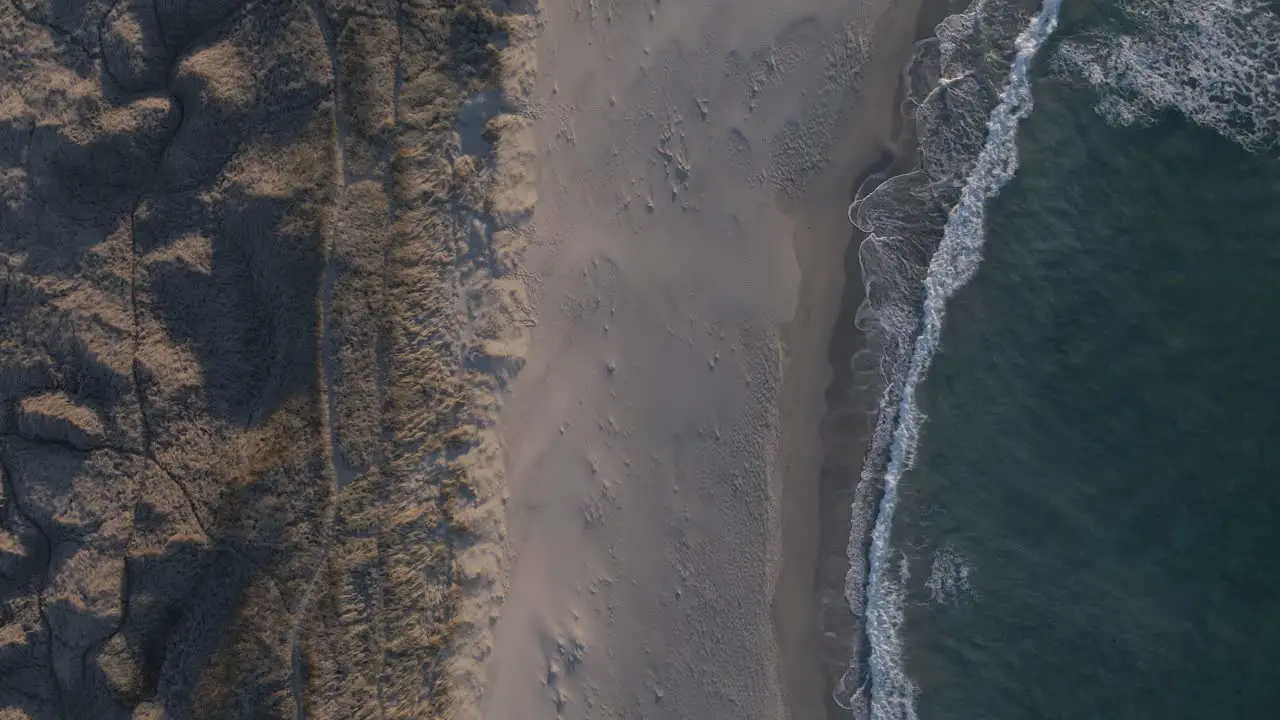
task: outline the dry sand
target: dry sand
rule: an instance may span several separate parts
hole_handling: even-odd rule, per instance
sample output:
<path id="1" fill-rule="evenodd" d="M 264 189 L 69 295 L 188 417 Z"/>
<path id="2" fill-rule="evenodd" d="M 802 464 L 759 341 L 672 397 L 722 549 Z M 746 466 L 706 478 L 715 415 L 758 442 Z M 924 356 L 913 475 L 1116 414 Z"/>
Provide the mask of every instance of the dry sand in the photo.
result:
<path id="1" fill-rule="evenodd" d="M 485 718 L 820 718 L 827 712 L 815 594 L 824 393 L 832 376 L 827 354 L 845 283 L 844 255 L 853 233 L 844 216 L 854 181 L 890 144 L 898 72 L 911 53 L 918 1 L 574 0 L 544 5 L 534 46 L 537 79 L 525 87 L 531 122 L 503 142 L 524 142 L 532 166 L 499 165 L 499 172 L 524 171 L 524 190 L 537 194 L 520 266 L 536 319 L 523 368 L 503 398 L 497 429 L 506 468 L 507 590 L 484 665 L 480 706 Z M 846 452 L 860 457 L 860 438 L 852 437 Z"/>

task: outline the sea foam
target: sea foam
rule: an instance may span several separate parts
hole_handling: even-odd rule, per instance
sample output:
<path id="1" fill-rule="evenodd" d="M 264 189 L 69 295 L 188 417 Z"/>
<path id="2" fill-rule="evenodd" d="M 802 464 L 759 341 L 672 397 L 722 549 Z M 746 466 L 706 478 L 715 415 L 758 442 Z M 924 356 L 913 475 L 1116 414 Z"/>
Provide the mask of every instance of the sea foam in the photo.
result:
<path id="1" fill-rule="evenodd" d="M 1098 112 L 1117 125 L 1145 125 L 1155 121 L 1162 110 L 1175 109 L 1195 123 L 1216 131 L 1251 151 L 1266 151 L 1280 146 L 1280 17 L 1259 0 L 1121 0 L 1116 5 L 1128 21 L 1128 30 L 1122 34 L 1094 32 L 1063 42 L 1054 54 L 1053 65 L 1060 76 L 1084 79 L 1099 91 Z"/>
<path id="2" fill-rule="evenodd" d="M 880 482 L 881 496 L 873 522 L 855 506 L 849 549 L 851 566 L 845 589 L 852 611 L 863 619 L 863 630 L 869 646 L 868 669 L 861 677 L 851 672 L 836 692 L 838 702 L 852 708 L 862 698 L 867 707 L 858 707 L 875 719 L 915 719 L 916 686 L 905 673 L 901 635 L 908 568 L 904 557 L 891 547 L 892 521 L 899 497 L 899 483 L 913 463 L 923 419 L 916 404 L 916 393 L 939 345 L 947 300 L 976 273 L 983 248 L 986 204 L 1013 176 L 1017 167 L 1016 133 L 1019 122 L 1032 112 L 1030 63 L 1056 27 L 1061 0 L 1044 0 L 1039 11 L 1015 41 L 1015 54 L 1006 83 L 988 117 L 983 140 L 975 155 L 963 151 L 964 133 L 944 135 L 961 141 L 957 150 L 932 154 L 945 164 L 930 167 L 930 153 L 925 152 L 926 168 L 889 180 L 849 211 L 862 229 L 876 233 L 863 248 L 864 272 L 872 313 L 859 321 L 876 323 L 880 342 L 886 346 L 882 371 L 887 381 L 879 416 L 860 484 L 860 490 Z M 901 215 L 877 214 L 877 208 L 896 206 L 875 202 L 886 194 L 919 197 L 933 192 L 958 170 L 962 181 L 943 226 L 942 237 L 923 272 L 913 273 L 911 261 L 900 262 L 887 273 L 878 272 L 875 263 L 890 263 L 904 254 L 876 250 L 886 237 L 885 226 L 903 222 Z M 980 0 L 967 13 L 950 18 L 938 27 L 944 76 L 930 95 L 950 92 L 951 85 L 967 78 L 945 75 L 954 46 L 947 36 L 971 31 L 984 2 Z M 914 297 L 912 274 L 921 275 L 922 300 L 916 312 L 904 313 L 902 300 Z M 930 118 L 928 97 L 917 119 L 925 142 Z M 862 534 L 870 523 L 870 545 L 864 558 Z M 899 282 L 876 285 L 877 278 L 886 276 Z M 880 478 L 879 454 L 888 455 Z M 954 163 L 967 156 L 973 158 L 961 168 Z M 862 665 L 855 657 L 850 666 L 852 672 Z M 957 96 L 974 99 L 976 92 Z M 902 231 L 895 239 L 911 235 Z"/>

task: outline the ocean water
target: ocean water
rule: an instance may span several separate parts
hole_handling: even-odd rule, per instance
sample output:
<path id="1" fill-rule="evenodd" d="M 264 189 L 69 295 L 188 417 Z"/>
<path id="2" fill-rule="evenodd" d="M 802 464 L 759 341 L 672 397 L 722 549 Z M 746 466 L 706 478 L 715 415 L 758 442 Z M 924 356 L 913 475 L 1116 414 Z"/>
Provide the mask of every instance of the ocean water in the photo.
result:
<path id="1" fill-rule="evenodd" d="M 1280 16 L 1267 3 L 1238 0 L 1117 0 L 1113 2 L 980 0 L 919 47 L 916 76 L 924 78 L 913 117 L 923 158 L 921 170 L 887 181 L 850 210 L 869 236 L 861 251 L 869 296 L 859 320 L 882 358 L 883 392 L 877 430 L 856 495 L 847 594 L 864 636 L 836 699 L 859 715 L 877 718 L 1269 718 L 1280 714 L 1280 323 Z"/>

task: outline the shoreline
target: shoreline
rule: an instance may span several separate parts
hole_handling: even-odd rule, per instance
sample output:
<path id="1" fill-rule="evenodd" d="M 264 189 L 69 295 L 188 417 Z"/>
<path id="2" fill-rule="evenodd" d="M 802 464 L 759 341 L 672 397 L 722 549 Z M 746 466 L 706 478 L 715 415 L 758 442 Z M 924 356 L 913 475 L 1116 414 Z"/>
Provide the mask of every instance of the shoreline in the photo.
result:
<path id="1" fill-rule="evenodd" d="M 865 655 L 868 649 L 859 618 L 854 617 L 845 594 L 846 575 L 850 566 L 851 513 L 874 426 L 882 380 L 875 351 L 869 346 L 867 333 L 857 326 L 856 318 L 867 295 L 858 251 L 867 234 L 850 225 L 850 240 L 843 254 L 844 281 L 836 317 L 825 350 L 831 376 L 825 386 L 819 432 L 821 440 L 821 467 L 817 479 L 818 506 L 816 515 L 819 538 L 814 570 L 814 597 L 818 612 L 821 673 L 825 718 L 847 718 L 852 713 L 835 703 L 834 693 L 855 651 Z M 916 8 L 913 35 L 893 81 L 890 138 L 875 161 L 862 167 L 848 187 L 847 204 L 865 196 L 887 179 L 919 167 L 920 162 L 912 118 L 908 115 L 908 73 L 917 45 L 935 36 L 936 25 L 955 11 L 952 0 L 924 0 Z"/>
<path id="2" fill-rule="evenodd" d="M 796 225 L 792 235 L 801 272 L 799 308 L 783 335 L 790 356 L 781 399 L 784 459 L 782 526 L 778 589 L 773 602 L 773 619 L 780 649 L 779 674 L 787 699 L 789 718 L 848 717 L 832 700 L 833 687 L 847 665 L 854 632 L 843 590 L 848 565 L 849 513 L 853 482 L 861 468 L 861 453 L 848 450 L 867 446 L 871 423 L 860 411 L 874 409 L 874 397 L 866 397 L 866 388 L 854 388 L 849 368 L 854 354 L 865 347 L 864 335 L 852 320 L 865 295 L 856 252 L 863 235 L 848 222 L 843 210 L 861 187 L 879 174 L 882 180 L 905 162 L 915 163 L 909 132 L 904 132 L 902 74 L 919 39 L 902 40 L 919 34 L 921 22 L 932 16 L 929 0 L 896 10 L 902 15 L 867 31 L 873 36 L 872 60 L 865 69 L 866 84 L 859 90 L 852 112 L 839 126 L 838 140 L 829 151 L 827 171 L 786 211 Z"/>
<path id="3" fill-rule="evenodd" d="M 592 707 L 670 717 L 832 717 L 817 611 L 823 493 L 833 334 L 850 286 L 843 270 L 854 233 L 845 216 L 850 197 L 897 143 L 901 68 L 912 55 L 921 2 L 853 7 L 829 0 L 811 0 L 784 13 L 747 5 L 726 26 L 711 6 L 643 8 L 589 5 L 539 8 L 531 64 L 520 80 L 530 99 L 514 122 L 526 136 L 499 178 L 518 176 L 525 212 L 508 223 L 514 239 L 513 309 L 527 310 L 533 332 L 507 349 L 521 370 L 500 396 L 492 468 L 503 471 L 504 558 L 492 560 L 505 598 L 481 633 L 494 639 L 472 650 L 476 712 L 482 716 L 593 717 Z M 723 43 L 690 57 L 686 42 Z"/>
<path id="4" fill-rule="evenodd" d="M 848 540 L 849 574 L 844 587 L 855 619 L 859 644 L 838 687 L 856 716 L 868 717 L 874 704 L 912 702 L 911 698 L 918 690 L 902 669 L 903 653 L 897 632 L 900 622 L 900 601 L 894 589 L 886 590 L 881 579 L 889 559 L 887 522 L 891 522 L 899 495 L 896 480 L 911 461 L 903 459 L 903 443 L 908 444 L 907 454 L 915 447 L 911 429 L 919 420 L 909 392 L 919 380 L 918 368 L 925 367 L 939 341 L 942 310 L 932 283 L 935 258 L 915 258 L 930 268 L 929 282 L 900 284 L 893 291 L 905 295 L 886 303 L 884 297 L 865 301 L 858 314 L 870 308 L 871 315 L 887 311 L 890 323 L 881 331 L 867 333 L 867 337 L 886 341 L 884 355 L 893 366 L 884 388 L 885 394 L 874 414 L 875 422 L 854 494 L 854 512 Z M 930 44 L 938 33 L 925 33 L 926 23 L 922 16 L 919 37 L 912 47 L 925 53 L 919 56 L 926 64 L 915 66 L 915 56 L 903 72 L 903 84 L 911 95 L 933 86 L 924 104 L 934 100 L 941 89 L 933 72 L 955 74 L 952 70 L 937 67 L 937 60 L 928 58 L 937 48 Z M 857 190 L 858 202 L 879 195 L 888 181 L 927 182 L 934 177 L 934 155 L 922 156 L 917 149 L 917 162 L 880 177 L 881 185 Z M 891 220 L 888 233 L 869 252 L 890 256 L 889 268 L 922 250 L 910 241 L 903 242 Z M 947 214 L 945 201 L 923 206 L 939 216 L 937 228 L 943 246 L 928 253 L 944 253 L 948 242 L 943 226 L 949 232 L 956 217 L 971 218 L 957 210 Z M 1053 19 L 1041 22 L 1050 9 L 1046 6 L 1021 38 L 1035 30 L 1042 33 L 1031 46 L 1018 42 L 1018 57 L 1034 53 L 1053 28 Z M 924 303 L 920 330 L 894 328 L 895 319 L 919 307 Z M 867 221 L 885 208 L 875 204 L 867 217 L 865 206 L 858 208 L 858 226 L 871 233 L 878 231 Z M 1000 162 L 987 154 L 992 140 L 987 136 L 978 159 L 988 163 Z M 913 210 L 908 206 L 892 206 L 899 215 L 930 215 L 922 209 Z M 1001 135 L 998 148 L 1003 152 L 1014 152 L 1012 136 Z M 900 104 L 904 120 L 915 116 L 909 99 Z M 1015 109 L 1026 107 L 1002 92 L 999 109 L 1012 102 Z M 963 276 L 943 288 L 947 296 L 966 281 Z M 978 171 L 965 170 L 965 184 L 974 176 L 987 177 Z M 953 14 L 939 4 L 940 21 Z M 918 78 L 912 75 L 917 68 L 926 71 Z M 907 136 L 908 145 L 916 146 L 916 138 Z M 863 270 L 864 278 L 870 278 L 874 271 Z M 875 692 L 869 687 L 874 672 Z M 972 11 L 968 8 L 956 11 L 961 15 Z M 1015 122 L 1023 116 L 1012 113 Z M 865 563 L 859 572 L 856 562 Z M 925 87 L 917 88 L 917 81 L 923 82 Z M 960 197 L 973 202 L 967 194 Z M 988 197 L 996 191 L 986 190 Z M 897 192 L 905 191 L 895 184 Z M 905 583 L 905 568 L 901 582 Z"/>

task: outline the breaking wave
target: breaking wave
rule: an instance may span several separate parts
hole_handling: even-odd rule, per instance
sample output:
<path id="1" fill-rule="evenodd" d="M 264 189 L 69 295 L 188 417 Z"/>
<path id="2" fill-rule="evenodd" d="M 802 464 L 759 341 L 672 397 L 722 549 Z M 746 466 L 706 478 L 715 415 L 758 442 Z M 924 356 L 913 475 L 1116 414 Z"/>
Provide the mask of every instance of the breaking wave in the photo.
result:
<path id="1" fill-rule="evenodd" d="M 932 88 L 912 111 L 922 158 L 921 169 L 889 179 L 850 207 L 850 218 L 868 235 L 859 250 L 867 296 L 856 320 L 881 356 L 881 373 L 885 381 L 876 427 L 855 494 L 845 595 L 855 616 L 860 617 L 862 641 L 835 693 L 837 703 L 861 717 L 914 719 L 917 688 L 904 671 L 901 636 L 908 569 L 902 555 L 895 569 L 890 534 L 901 478 L 912 466 L 923 420 L 915 398 L 939 344 L 947 300 L 977 272 L 983 246 L 986 203 L 1012 178 L 1017 168 L 1016 134 L 1018 123 L 1032 111 L 1029 64 L 1056 27 L 1061 0 L 1045 0 L 1030 21 L 1007 0 L 977 0 L 963 13 L 949 17 L 938 26 L 936 40 L 919 44 L 913 62 L 933 67 L 937 72 L 909 72 L 911 77 L 928 78 Z M 1016 51 L 1011 61 L 992 49 L 1008 48 L 1011 42 Z M 996 89 L 986 78 L 1008 77 L 1002 89 Z M 913 84 L 908 95 L 914 99 L 919 93 Z"/>
<path id="2" fill-rule="evenodd" d="M 1155 121 L 1163 110 L 1176 109 L 1193 122 L 1214 130 L 1253 152 L 1275 149 L 1280 141 L 1280 18 L 1260 0 L 1119 0 L 1117 7 L 1129 29 L 1123 34 L 1095 32 L 1065 41 L 1057 48 L 1052 61 L 1055 72 L 1070 79 L 1083 78 L 1099 92 L 1098 112 L 1115 125 L 1146 125 Z"/>

